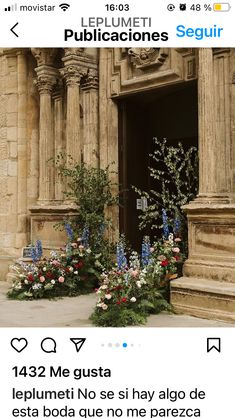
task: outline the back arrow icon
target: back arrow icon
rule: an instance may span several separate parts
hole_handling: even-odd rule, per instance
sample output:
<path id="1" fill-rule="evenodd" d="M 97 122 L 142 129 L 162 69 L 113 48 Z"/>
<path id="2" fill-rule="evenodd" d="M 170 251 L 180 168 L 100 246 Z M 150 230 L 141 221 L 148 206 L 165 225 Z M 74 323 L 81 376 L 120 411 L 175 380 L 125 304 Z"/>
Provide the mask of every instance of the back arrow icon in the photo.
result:
<path id="1" fill-rule="evenodd" d="M 13 34 L 17 37 L 20 37 L 18 35 L 14 30 L 18 24 L 18 22 L 10 29 Z"/>

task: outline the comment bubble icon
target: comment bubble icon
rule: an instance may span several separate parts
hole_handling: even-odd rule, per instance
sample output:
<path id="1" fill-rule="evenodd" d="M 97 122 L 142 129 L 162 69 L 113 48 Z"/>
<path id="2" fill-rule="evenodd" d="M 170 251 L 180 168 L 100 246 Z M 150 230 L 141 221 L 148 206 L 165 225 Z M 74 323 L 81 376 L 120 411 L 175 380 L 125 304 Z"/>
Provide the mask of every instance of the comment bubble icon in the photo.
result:
<path id="1" fill-rule="evenodd" d="M 46 353 L 56 353 L 56 342 L 53 338 L 49 337 L 45 338 L 41 341 L 41 349 Z"/>

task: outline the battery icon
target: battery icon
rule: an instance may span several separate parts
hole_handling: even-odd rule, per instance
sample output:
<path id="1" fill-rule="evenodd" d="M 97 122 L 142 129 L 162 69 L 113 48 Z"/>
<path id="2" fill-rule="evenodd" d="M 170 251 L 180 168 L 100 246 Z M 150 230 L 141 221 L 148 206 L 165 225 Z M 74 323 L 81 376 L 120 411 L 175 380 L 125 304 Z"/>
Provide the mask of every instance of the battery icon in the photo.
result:
<path id="1" fill-rule="evenodd" d="M 214 3 L 213 6 L 213 10 L 217 12 L 228 12 L 231 8 L 230 4 L 228 3 Z"/>

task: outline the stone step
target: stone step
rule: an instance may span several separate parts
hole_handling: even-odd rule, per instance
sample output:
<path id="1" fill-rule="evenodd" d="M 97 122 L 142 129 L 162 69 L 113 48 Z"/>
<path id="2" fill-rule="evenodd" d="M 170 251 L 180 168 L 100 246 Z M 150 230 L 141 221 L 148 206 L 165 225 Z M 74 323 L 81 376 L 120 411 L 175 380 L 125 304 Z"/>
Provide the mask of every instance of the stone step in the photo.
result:
<path id="1" fill-rule="evenodd" d="M 231 322 L 235 322 L 235 283 L 222 282 L 213 280 L 188 277 L 183 277 L 171 281 L 171 302 L 175 311 L 178 313 L 182 313 L 202 318 L 220 320 Z"/>

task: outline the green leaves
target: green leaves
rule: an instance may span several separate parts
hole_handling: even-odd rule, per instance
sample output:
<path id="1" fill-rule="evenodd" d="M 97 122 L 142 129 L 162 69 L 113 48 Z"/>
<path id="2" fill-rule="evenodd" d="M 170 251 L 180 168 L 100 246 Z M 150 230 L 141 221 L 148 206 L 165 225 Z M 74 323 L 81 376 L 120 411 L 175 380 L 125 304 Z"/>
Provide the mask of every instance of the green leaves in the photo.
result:
<path id="1" fill-rule="evenodd" d="M 160 140 L 154 137 L 155 151 L 150 155 L 151 163 L 149 170 L 149 174 L 153 181 L 154 187 L 149 191 L 143 191 L 134 187 L 133 188 L 138 195 L 146 197 L 148 201 L 148 207 L 140 214 L 139 218 L 140 222 L 139 227 L 141 229 L 150 228 L 156 232 L 162 228 L 161 215 L 162 209 L 166 210 L 167 216 L 169 221 L 169 225 L 173 230 L 175 218 L 178 217 L 181 223 L 181 234 L 186 241 L 187 234 L 187 224 L 186 217 L 182 209 L 183 206 L 196 197 L 198 190 L 198 179 L 199 175 L 198 162 L 198 152 L 196 147 L 191 146 L 187 149 L 180 141 L 176 146 L 168 146 L 167 138 Z"/>

